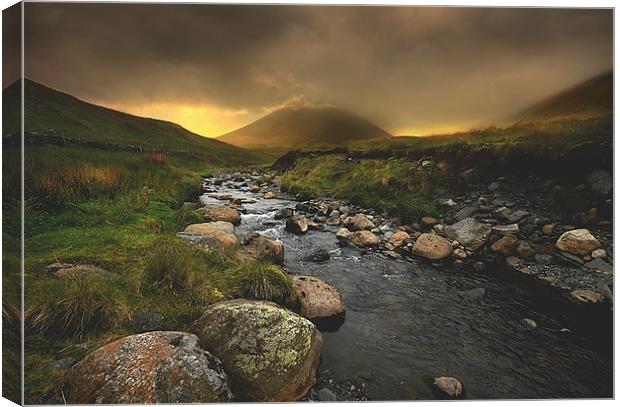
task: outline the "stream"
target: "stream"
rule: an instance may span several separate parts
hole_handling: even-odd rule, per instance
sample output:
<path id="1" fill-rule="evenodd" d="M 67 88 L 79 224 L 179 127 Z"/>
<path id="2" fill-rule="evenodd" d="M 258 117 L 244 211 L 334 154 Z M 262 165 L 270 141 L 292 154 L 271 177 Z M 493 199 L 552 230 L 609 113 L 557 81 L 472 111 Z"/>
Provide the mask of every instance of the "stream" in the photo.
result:
<path id="1" fill-rule="evenodd" d="M 340 247 L 334 232 L 339 228 L 326 226 L 323 231 L 312 230 L 301 236 L 284 231 L 284 220 L 274 220 L 274 216 L 280 208 L 294 208 L 297 202 L 285 199 L 264 199 L 262 193 L 253 193 L 239 182 L 231 189 L 232 181 L 216 186 L 209 177 L 204 182 L 217 193 L 252 199 L 257 202 L 242 204 L 247 211 L 236 230 L 240 237 L 251 231 L 283 242 L 285 249 L 284 269 L 291 275 L 314 275 L 341 290 L 346 309 L 345 321 L 336 331 L 322 333 L 325 343 L 316 388 L 327 387 L 341 400 L 363 399 L 390 400 L 436 399 L 429 384 L 436 376 L 453 376 L 462 381 L 468 399 L 601 398 L 613 397 L 613 369 L 611 328 L 600 330 L 580 324 L 561 294 L 542 290 L 528 281 L 500 268 L 478 271 L 465 267 L 438 267 L 423 262 L 389 259 L 377 252 L 364 253 L 353 247 Z M 323 264 L 305 260 L 307 254 L 319 248 L 328 250 L 331 258 Z M 209 196 L 210 192 L 200 197 L 203 204 L 221 204 L 225 203 Z M 525 329 L 523 318 L 534 319 L 538 327 L 533 330 Z M 605 313 L 598 325 L 613 324 Z M 580 319 L 593 320 L 587 314 Z"/>

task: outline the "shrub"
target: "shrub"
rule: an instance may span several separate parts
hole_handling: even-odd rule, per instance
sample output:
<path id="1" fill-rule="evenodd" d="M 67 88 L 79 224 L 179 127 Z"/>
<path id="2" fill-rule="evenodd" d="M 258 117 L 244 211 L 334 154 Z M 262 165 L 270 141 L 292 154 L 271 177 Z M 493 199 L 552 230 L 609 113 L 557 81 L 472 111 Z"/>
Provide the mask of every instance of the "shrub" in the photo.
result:
<path id="1" fill-rule="evenodd" d="M 63 279 L 51 285 L 46 293 L 39 293 L 46 298 L 27 310 L 25 317 L 25 325 L 27 332 L 35 333 L 37 332 L 49 337 L 81 336 L 87 333 L 106 330 L 118 319 L 123 304 L 116 301 L 111 292 L 111 281 L 104 278 L 94 278 L 81 278 Z"/>

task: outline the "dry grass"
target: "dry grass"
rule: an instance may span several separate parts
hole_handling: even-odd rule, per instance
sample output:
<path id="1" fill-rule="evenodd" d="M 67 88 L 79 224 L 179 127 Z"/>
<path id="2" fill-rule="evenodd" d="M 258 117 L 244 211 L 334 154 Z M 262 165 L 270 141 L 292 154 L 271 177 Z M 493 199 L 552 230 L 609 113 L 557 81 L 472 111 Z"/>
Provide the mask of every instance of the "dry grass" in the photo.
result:
<path id="1" fill-rule="evenodd" d="M 36 192 L 36 196 L 42 196 L 46 197 L 51 201 L 56 201 L 73 200 L 79 198 L 87 198 L 97 196 L 111 197 L 118 191 L 121 181 L 121 171 L 116 167 L 111 166 L 103 167 L 95 167 L 85 164 L 63 168 L 58 171 L 51 171 L 45 174 L 29 174 L 29 186 L 33 187 Z"/>
<path id="2" fill-rule="evenodd" d="M 158 153 L 148 153 L 147 155 L 146 153 L 145 161 L 149 164 L 162 167 L 166 166 L 168 163 L 168 159 L 166 155 Z"/>

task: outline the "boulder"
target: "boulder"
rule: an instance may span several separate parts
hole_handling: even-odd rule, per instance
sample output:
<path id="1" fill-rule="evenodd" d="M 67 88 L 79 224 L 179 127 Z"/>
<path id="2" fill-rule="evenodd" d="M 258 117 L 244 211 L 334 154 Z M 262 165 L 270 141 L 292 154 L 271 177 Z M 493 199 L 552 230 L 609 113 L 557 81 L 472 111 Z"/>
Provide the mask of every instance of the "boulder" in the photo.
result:
<path id="1" fill-rule="evenodd" d="M 304 260 L 314 262 L 324 262 L 329 260 L 330 256 L 329 251 L 323 248 L 318 248 L 313 250 L 304 257 Z"/>
<path id="2" fill-rule="evenodd" d="M 222 205 L 207 205 L 199 210 L 203 215 L 205 220 L 212 222 L 220 221 L 227 222 L 237 225 L 241 222 L 241 217 L 240 213 L 236 210 L 230 207 Z"/>
<path id="3" fill-rule="evenodd" d="M 472 251 L 481 247 L 485 242 L 490 233 L 491 229 L 490 225 L 477 222 L 474 218 L 466 218 L 458 222 L 445 228 L 445 233 L 448 239 L 457 241 L 467 249 Z"/>
<path id="4" fill-rule="evenodd" d="M 349 240 L 357 246 L 362 247 L 368 247 L 376 245 L 380 242 L 380 238 L 378 236 L 367 230 L 358 231 L 354 232 L 349 235 Z"/>
<path id="5" fill-rule="evenodd" d="M 354 231 L 369 230 L 375 228 L 375 224 L 365 215 L 361 214 L 356 214 L 348 220 L 347 225 L 351 227 L 349 228 Z"/>
<path id="6" fill-rule="evenodd" d="M 232 400 L 227 378 L 221 363 L 216 357 L 198 346 L 198 337 L 190 333 L 169 331 L 156 331 L 124 337 L 106 345 L 89 354 L 70 369 L 67 376 L 66 399 L 69 404 L 133 404 L 156 403 L 214 403 Z"/>
<path id="7" fill-rule="evenodd" d="M 491 250 L 505 257 L 511 256 L 519 244 L 519 240 L 513 235 L 505 235 L 491 245 Z"/>
<path id="8" fill-rule="evenodd" d="M 455 399 L 460 398 L 463 394 L 463 386 L 461 382 L 456 378 L 452 377 L 438 377 L 434 379 L 433 385 L 437 392 L 441 398 L 451 398 Z"/>
<path id="9" fill-rule="evenodd" d="M 589 254 L 594 250 L 599 248 L 603 245 L 586 229 L 577 229 L 566 232 L 559 237 L 556 243 L 556 248 L 564 252 L 581 256 Z"/>
<path id="10" fill-rule="evenodd" d="M 263 195 L 264 199 L 275 199 L 276 197 L 275 193 L 271 191 L 268 191 Z"/>
<path id="11" fill-rule="evenodd" d="M 407 232 L 401 231 L 397 231 L 390 237 L 389 242 L 395 247 L 402 247 L 405 243 L 406 240 L 410 238 L 410 236 Z"/>
<path id="12" fill-rule="evenodd" d="M 347 228 L 340 228 L 336 233 L 336 237 L 340 239 L 347 239 L 350 237 L 351 233 Z"/>
<path id="13" fill-rule="evenodd" d="M 338 226 L 340 223 L 340 215 L 338 214 L 333 214 L 326 220 L 326 224 L 329 226 Z"/>
<path id="14" fill-rule="evenodd" d="M 428 259 L 435 260 L 443 259 L 452 253 L 452 246 L 450 242 L 441 236 L 429 233 L 424 233 L 417 238 L 412 249 L 412 253 Z"/>
<path id="15" fill-rule="evenodd" d="M 246 401 L 275 402 L 295 401 L 302 398 L 316 382 L 316 370 L 318 366 L 323 345 L 321 334 L 312 322 L 286 309 L 265 301 L 234 300 L 217 303 L 207 308 L 205 312 L 194 324 L 191 330 L 199 336 L 202 345 L 220 359 L 230 379 L 233 390 L 239 399 Z"/>
<path id="16" fill-rule="evenodd" d="M 207 236 L 213 240 L 214 245 L 226 249 L 234 247 L 238 244 L 238 239 L 234 233 L 234 226 L 232 223 L 220 221 L 205 223 L 197 224 L 192 224 L 186 227 L 185 233 L 193 235 Z"/>
<path id="17" fill-rule="evenodd" d="M 420 223 L 423 228 L 430 228 L 439 222 L 434 218 L 429 216 L 425 216 L 424 218 L 423 216 Z"/>
<path id="18" fill-rule="evenodd" d="M 258 261 L 267 261 L 279 265 L 283 264 L 284 260 L 284 245 L 279 241 L 270 239 L 264 236 L 255 233 L 246 238 L 246 246 L 243 247 L 240 252 L 244 255 Z"/>
<path id="19" fill-rule="evenodd" d="M 589 290 L 575 290 L 569 293 L 569 298 L 574 301 L 580 303 L 602 303 L 604 300 L 604 296 L 600 293 Z"/>
<path id="20" fill-rule="evenodd" d="M 282 219 L 286 219 L 290 218 L 294 216 L 294 210 L 291 208 L 282 208 L 274 217 L 274 219 L 278 220 Z"/>
<path id="21" fill-rule="evenodd" d="M 306 233 L 309 227 L 308 219 L 302 215 L 296 215 L 286 220 L 286 227 L 285 225 L 286 230 L 292 233 L 297 234 L 301 234 Z"/>
<path id="22" fill-rule="evenodd" d="M 298 295 L 301 306 L 300 314 L 305 317 L 313 321 L 324 318 L 328 318 L 342 315 L 345 311 L 340 292 L 334 287 L 315 277 L 307 276 L 293 276 L 292 281 Z"/>

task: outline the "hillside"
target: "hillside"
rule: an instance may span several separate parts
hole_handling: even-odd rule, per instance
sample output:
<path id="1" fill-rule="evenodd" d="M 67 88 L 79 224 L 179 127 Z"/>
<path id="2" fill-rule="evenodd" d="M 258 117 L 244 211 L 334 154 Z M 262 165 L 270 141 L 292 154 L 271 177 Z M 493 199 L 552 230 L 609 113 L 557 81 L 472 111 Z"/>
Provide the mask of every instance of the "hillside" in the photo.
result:
<path id="1" fill-rule="evenodd" d="M 347 141 L 387 138 L 392 137 L 389 133 L 366 120 L 344 110 L 331 107 L 289 107 L 279 109 L 237 130 L 218 137 L 217 139 L 244 148 L 259 149 L 274 148 L 293 148 L 301 145 L 318 144 L 340 144 Z"/>
<path id="2" fill-rule="evenodd" d="M 607 72 L 590 79 L 538 103 L 520 113 L 516 118 L 521 122 L 572 119 L 592 119 L 610 117 L 613 113 L 613 72 Z"/>
<path id="3" fill-rule="evenodd" d="M 25 131 L 44 132 L 53 129 L 60 135 L 68 138 L 128 145 L 140 145 L 144 147 L 153 147 L 206 153 L 218 160 L 240 163 L 260 162 L 261 158 L 254 154 L 220 141 L 203 137 L 191 132 L 176 124 L 165 121 L 135 116 L 85 102 L 72 96 L 52 89 L 30 80 L 25 80 Z M 4 109 L 3 115 L 4 121 L 3 136 L 19 131 L 19 104 L 15 102 L 19 94 L 19 83 L 15 82 L 3 91 Z"/>

